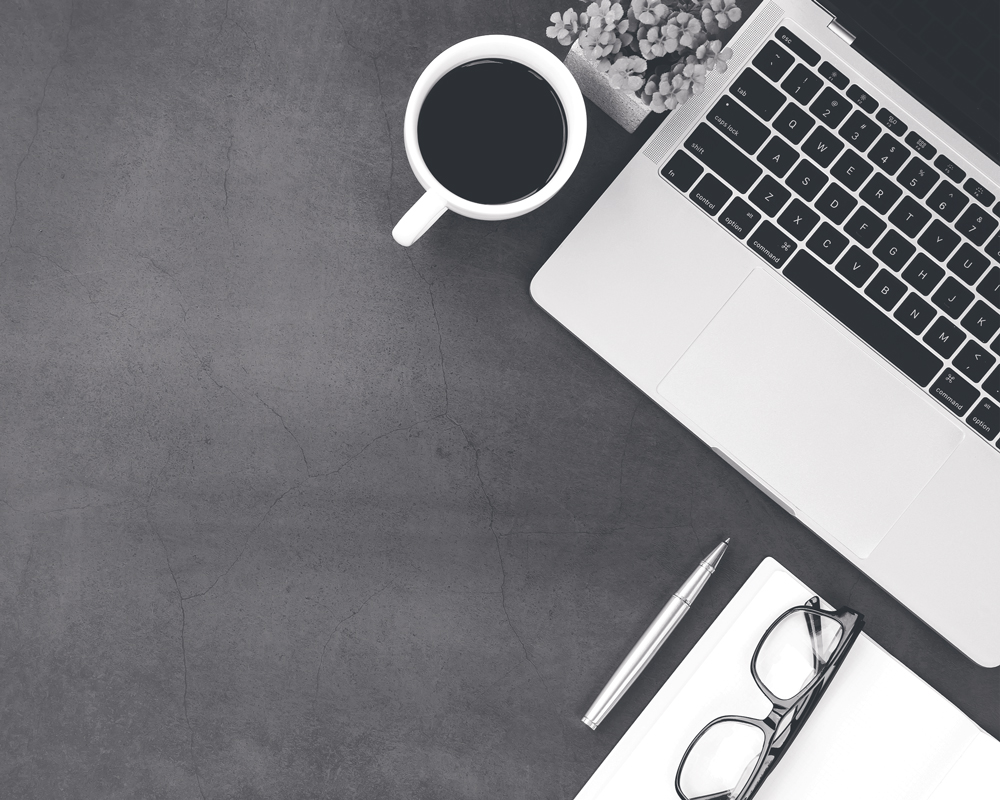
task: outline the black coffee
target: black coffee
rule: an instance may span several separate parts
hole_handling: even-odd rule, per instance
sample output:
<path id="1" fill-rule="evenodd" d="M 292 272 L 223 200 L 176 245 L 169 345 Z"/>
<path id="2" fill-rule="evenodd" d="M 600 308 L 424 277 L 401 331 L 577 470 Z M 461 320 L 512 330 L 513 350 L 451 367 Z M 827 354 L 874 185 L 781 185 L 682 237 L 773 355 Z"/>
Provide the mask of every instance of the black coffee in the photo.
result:
<path id="1" fill-rule="evenodd" d="M 535 72 L 520 63 L 499 59 L 486 59 L 466 63 L 445 74 L 432 88 L 424 100 L 418 118 L 417 133 L 420 152 L 429 170 L 442 185 L 463 199 L 482 204 L 505 204 L 525 198 L 540 190 L 551 178 L 561 162 L 565 148 L 567 128 L 563 107 L 551 86 Z"/>

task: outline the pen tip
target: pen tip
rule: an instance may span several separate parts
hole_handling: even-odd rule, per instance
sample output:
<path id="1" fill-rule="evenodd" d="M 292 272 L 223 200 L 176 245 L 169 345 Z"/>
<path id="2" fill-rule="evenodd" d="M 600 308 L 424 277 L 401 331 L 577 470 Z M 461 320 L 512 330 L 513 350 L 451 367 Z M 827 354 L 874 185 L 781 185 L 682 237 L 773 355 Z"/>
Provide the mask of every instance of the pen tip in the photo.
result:
<path id="1" fill-rule="evenodd" d="M 728 536 L 724 543 L 728 545 L 730 541 L 730 539 Z"/>

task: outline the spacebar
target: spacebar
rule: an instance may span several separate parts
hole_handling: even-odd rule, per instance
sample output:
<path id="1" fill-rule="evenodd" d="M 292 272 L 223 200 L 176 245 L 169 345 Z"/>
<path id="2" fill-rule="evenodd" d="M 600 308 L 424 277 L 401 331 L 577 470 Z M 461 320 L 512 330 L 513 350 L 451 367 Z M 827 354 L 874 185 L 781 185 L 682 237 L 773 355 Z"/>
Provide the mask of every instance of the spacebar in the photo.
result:
<path id="1" fill-rule="evenodd" d="M 800 250 L 783 270 L 786 277 L 879 353 L 921 386 L 926 386 L 941 369 L 943 362 L 824 265 L 805 252 Z"/>

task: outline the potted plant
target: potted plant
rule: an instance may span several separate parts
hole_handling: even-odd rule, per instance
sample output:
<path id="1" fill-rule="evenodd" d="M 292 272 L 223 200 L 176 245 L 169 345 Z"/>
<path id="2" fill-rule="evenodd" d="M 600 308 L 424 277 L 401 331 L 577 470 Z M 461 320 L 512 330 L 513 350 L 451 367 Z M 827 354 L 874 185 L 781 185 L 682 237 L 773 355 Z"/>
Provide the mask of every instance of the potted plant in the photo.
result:
<path id="1" fill-rule="evenodd" d="M 552 14 L 546 35 L 571 48 L 566 61 L 587 96 L 632 132 L 649 112 L 668 112 L 702 91 L 708 74 L 713 71 L 724 72 L 733 51 L 725 46 L 743 18 L 746 0 L 602 0 L 589 3 L 585 11 L 568 10 Z"/>

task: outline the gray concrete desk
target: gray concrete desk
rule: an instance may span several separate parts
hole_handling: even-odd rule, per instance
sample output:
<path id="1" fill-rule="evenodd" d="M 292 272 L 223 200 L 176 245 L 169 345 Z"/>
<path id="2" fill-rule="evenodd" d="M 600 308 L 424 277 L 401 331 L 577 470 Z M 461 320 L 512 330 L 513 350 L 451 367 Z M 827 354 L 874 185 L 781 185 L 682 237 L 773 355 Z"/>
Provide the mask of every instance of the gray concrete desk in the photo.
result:
<path id="1" fill-rule="evenodd" d="M 995 735 L 1000 734 L 1000 673 L 973 665 L 760 493 L 532 304 L 528 280 L 640 144 L 591 107 L 590 138 L 579 170 L 557 199 L 528 217 L 493 225 L 448 216 L 408 252 L 390 241 L 390 227 L 419 194 L 402 152 L 401 123 L 410 86 L 430 57 L 460 38 L 490 32 L 517 33 L 541 42 L 553 4 L 533 0 L 457 3 L 5 0 L 0 1 L 0 442 L 0 794 L 5 798 L 571 798 L 716 614 L 766 554 L 775 556 L 834 603 L 850 603 L 868 614 L 870 634 Z M 680 579 L 723 534 L 734 538 L 723 568 L 667 646 L 596 734 L 578 721 L 595 692 Z M 630 231 L 612 231 L 627 258 Z"/>

